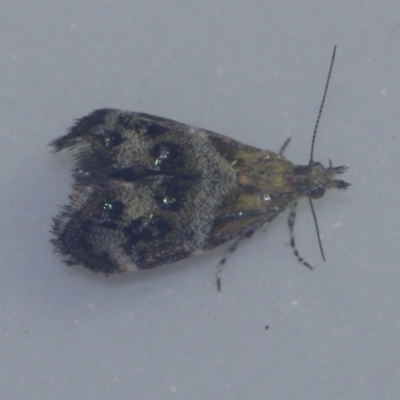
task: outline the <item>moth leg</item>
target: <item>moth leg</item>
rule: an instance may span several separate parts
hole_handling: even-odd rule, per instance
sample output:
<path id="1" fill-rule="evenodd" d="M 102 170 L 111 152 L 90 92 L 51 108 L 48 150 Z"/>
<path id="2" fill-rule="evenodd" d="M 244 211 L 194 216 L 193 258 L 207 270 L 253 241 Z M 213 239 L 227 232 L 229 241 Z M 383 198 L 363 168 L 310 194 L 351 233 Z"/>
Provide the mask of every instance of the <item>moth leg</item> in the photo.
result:
<path id="1" fill-rule="evenodd" d="M 290 136 L 287 140 L 286 138 L 286 140 L 281 147 L 279 153 L 278 153 L 279 155 L 283 155 L 283 153 L 287 147 L 291 140 Z"/>
<path id="2" fill-rule="evenodd" d="M 294 201 L 291 205 L 287 222 L 289 227 L 290 237 L 290 245 L 292 248 L 294 254 L 298 261 L 302 264 L 307 267 L 311 270 L 313 270 L 313 267 L 301 257 L 298 251 L 295 243 L 294 232 L 294 226 L 296 217 L 296 213 L 297 201 Z"/>
<path id="3" fill-rule="evenodd" d="M 241 236 L 227 249 L 217 267 L 217 275 L 216 273 L 217 279 L 216 278 L 217 287 L 218 291 L 221 291 L 221 284 L 222 272 L 225 264 L 228 259 L 232 253 L 236 250 L 243 239 L 247 239 L 249 238 L 254 234 L 255 230 L 253 229 Z"/>

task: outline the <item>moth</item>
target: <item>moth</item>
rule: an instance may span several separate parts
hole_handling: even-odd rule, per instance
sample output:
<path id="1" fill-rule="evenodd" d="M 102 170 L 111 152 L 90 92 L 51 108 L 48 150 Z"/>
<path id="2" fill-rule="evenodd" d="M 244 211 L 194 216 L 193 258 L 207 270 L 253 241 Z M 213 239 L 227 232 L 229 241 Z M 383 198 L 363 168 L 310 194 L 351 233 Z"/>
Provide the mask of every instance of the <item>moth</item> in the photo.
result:
<path id="1" fill-rule="evenodd" d="M 55 152 L 65 149 L 76 149 L 76 165 L 73 171 L 74 182 L 68 205 L 64 206 L 53 220 L 52 233 L 56 236 L 52 241 L 57 251 L 68 257 L 65 261 L 68 265 L 81 264 L 93 271 L 108 274 L 153 268 L 185 258 L 233 241 L 219 264 L 217 282 L 220 290 L 222 266 L 241 241 L 268 224 L 283 211 L 290 207 L 288 223 L 290 230 L 291 245 L 298 260 L 306 266 L 312 268 L 299 254 L 296 248 L 293 233 L 297 201 L 301 198 L 318 199 L 330 188 L 346 189 L 350 184 L 335 177 L 345 172 L 346 166 L 333 167 L 330 161 L 328 168 L 313 160 L 314 142 L 329 82 L 336 50 L 335 46 L 325 90 L 312 140 L 311 157 L 307 165 L 295 165 L 282 155 L 288 140 L 278 153 L 253 147 L 220 134 L 149 114 L 111 109 L 99 109 L 82 118 L 64 135 L 50 143 Z"/>

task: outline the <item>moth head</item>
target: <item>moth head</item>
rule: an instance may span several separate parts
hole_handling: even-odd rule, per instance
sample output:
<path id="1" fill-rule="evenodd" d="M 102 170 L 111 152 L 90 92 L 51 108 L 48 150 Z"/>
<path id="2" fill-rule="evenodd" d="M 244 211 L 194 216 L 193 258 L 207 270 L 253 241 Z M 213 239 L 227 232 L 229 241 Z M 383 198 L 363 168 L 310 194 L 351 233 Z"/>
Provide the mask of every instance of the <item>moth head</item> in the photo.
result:
<path id="1" fill-rule="evenodd" d="M 318 114 L 312 138 L 311 146 L 310 159 L 308 165 L 295 167 L 294 171 L 292 184 L 295 188 L 297 194 L 308 197 L 316 229 L 321 254 L 324 260 L 325 260 L 318 224 L 312 200 L 322 198 L 328 188 L 335 188 L 344 190 L 351 185 L 343 180 L 336 179 L 336 176 L 345 172 L 349 168 L 346 166 L 333 167 L 330 159 L 329 166 L 325 168 L 320 162 L 315 162 L 313 158 L 316 135 L 328 88 L 336 52 L 336 45 L 335 45 L 331 60 L 329 71 L 322 100 Z M 288 221 L 291 234 L 291 245 L 295 255 L 300 262 L 311 269 L 311 265 L 306 262 L 299 254 L 296 248 L 294 239 L 293 230 L 294 222 L 296 215 L 296 211 L 297 201 L 293 201 Z"/>
<path id="2" fill-rule="evenodd" d="M 351 184 L 341 179 L 336 179 L 336 175 L 346 172 L 348 168 L 347 166 L 343 166 L 333 167 L 330 159 L 329 161 L 329 167 L 325 167 L 319 162 L 310 161 L 308 168 L 309 168 L 309 175 L 310 181 L 307 189 L 306 189 L 304 194 L 313 199 L 318 199 L 324 196 L 326 189 L 334 188 L 338 189 L 343 190 L 347 189 Z"/>

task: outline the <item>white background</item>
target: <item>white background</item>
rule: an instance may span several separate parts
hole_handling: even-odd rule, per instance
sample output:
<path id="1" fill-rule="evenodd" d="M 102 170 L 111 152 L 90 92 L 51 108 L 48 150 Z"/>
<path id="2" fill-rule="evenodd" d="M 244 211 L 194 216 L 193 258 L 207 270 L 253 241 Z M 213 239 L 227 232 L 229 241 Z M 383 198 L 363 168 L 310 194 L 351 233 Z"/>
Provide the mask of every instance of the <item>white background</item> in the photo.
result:
<path id="1" fill-rule="evenodd" d="M 140 399 L 287 399 L 396 399 L 400 392 L 400 234 L 399 187 L 400 73 L 400 3 L 392 0 L 281 1 L 215 0 L 190 1 L 3 0 L 0 9 L 0 209 L 0 399 Z M 308 163 L 311 136 L 323 91 L 334 44 L 339 48 L 316 144 L 315 160 L 351 166 L 343 178 L 353 184 L 347 192 L 331 191 L 315 203 L 327 261 L 322 262 L 307 201 L 300 203 L 295 230 L 299 251 L 316 268 L 312 273 L 296 261 L 289 247 L 285 213 L 264 232 L 249 240 L 230 258 L 224 272 L 222 293 L 215 291 L 215 269 L 224 249 L 150 271 L 105 278 L 78 267 L 67 268 L 49 243 L 51 219 L 70 194 L 72 158 L 68 152 L 52 155 L 46 146 L 82 116 L 97 108 L 108 107 L 151 113 L 222 133 L 260 148 L 277 151 L 288 135 L 293 139 L 285 154 L 295 163 Z"/>

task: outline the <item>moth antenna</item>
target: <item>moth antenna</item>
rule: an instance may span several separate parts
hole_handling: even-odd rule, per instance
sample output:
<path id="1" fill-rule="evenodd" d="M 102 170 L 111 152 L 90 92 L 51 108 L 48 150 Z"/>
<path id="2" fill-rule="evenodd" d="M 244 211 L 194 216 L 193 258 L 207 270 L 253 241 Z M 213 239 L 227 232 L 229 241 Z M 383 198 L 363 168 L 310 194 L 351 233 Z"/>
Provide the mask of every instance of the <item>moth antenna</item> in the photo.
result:
<path id="1" fill-rule="evenodd" d="M 294 232 L 294 226 L 296 217 L 296 213 L 297 201 L 294 201 L 291 205 L 290 209 L 287 223 L 288 223 L 290 234 L 290 246 L 291 246 L 295 256 L 301 264 L 305 265 L 307 267 L 311 270 L 313 270 L 313 267 L 303 259 L 300 255 L 298 251 L 295 243 Z"/>
<path id="2" fill-rule="evenodd" d="M 318 240 L 319 245 L 321 254 L 324 261 L 325 261 L 325 258 L 323 249 L 320 235 L 319 228 L 315 211 L 313 205 L 312 199 L 311 197 L 307 197 L 309 198 L 309 202 L 311 209 L 314 221 L 317 234 Z"/>
<path id="3" fill-rule="evenodd" d="M 313 163 L 313 157 L 315 141 L 319 123 L 323 108 L 328 88 L 335 57 L 336 49 L 337 46 L 335 45 L 331 60 L 329 71 L 326 83 L 322 101 L 320 107 L 318 115 L 313 134 L 311 147 L 311 151 L 309 164 Z"/>

